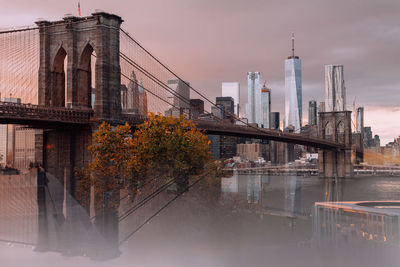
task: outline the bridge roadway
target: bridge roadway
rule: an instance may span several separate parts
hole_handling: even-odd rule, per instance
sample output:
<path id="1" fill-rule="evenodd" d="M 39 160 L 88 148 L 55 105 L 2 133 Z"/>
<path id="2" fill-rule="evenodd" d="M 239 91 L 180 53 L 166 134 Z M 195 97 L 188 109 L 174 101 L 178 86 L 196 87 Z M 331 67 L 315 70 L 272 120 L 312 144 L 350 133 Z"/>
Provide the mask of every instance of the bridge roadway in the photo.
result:
<path id="1" fill-rule="evenodd" d="M 6 102 L 0 102 L 0 124 L 15 124 L 28 125 L 37 128 L 57 128 L 86 127 L 92 124 L 100 123 L 98 119 L 94 118 L 94 114 L 92 109 L 67 108 L 61 107 L 51 107 L 29 104 L 21 104 Z M 338 144 L 324 139 L 307 137 L 299 134 L 283 132 L 275 130 L 251 127 L 242 125 L 237 125 L 224 121 L 218 122 L 206 120 L 194 120 L 198 128 L 204 130 L 207 134 L 218 135 L 232 136 L 256 139 L 263 139 L 309 146 L 323 149 L 338 150 L 344 149 L 344 145 Z M 142 116 L 123 114 L 120 121 L 113 123 L 121 123 L 127 122 L 131 125 L 136 125 L 143 122 L 145 118 Z"/>

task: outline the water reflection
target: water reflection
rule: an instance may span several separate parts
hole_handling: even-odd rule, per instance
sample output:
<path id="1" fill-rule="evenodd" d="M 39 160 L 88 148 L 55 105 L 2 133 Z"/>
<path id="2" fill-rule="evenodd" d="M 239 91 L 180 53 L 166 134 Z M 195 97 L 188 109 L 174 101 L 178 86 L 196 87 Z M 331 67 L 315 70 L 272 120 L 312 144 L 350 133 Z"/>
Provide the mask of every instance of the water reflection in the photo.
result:
<path id="1" fill-rule="evenodd" d="M 400 227 L 399 221 L 400 211 L 397 209 L 392 209 L 383 207 L 379 208 L 360 206 L 358 202 L 325 202 L 323 203 L 316 203 L 313 214 L 313 243 L 319 254 L 325 256 L 330 262 L 340 264 L 346 263 L 350 266 L 397 266 L 400 262 L 400 257 L 399 253 L 400 245 L 399 233 Z M 362 203 L 367 205 L 371 202 Z M 397 201 L 397 208 L 400 204 Z"/>
<path id="2" fill-rule="evenodd" d="M 53 176 L 45 173 L 40 167 L 38 170 L 34 169 L 27 173 L 20 175 L 0 176 L 1 203 L 0 208 L 0 238 L 3 242 L 27 244 L 33 246 L 35 252 L 46 252 L 51 251 L 60 252 L 64 255 L 84 255 L 93 258 L 116 257 L 118 247 L 110 241 L 110 236 L 105 237 L 99 229 L 113 229 L 103 217 L 99 223 L 93 225 L 85 209 L 72 197 L 66 192 L 66 188 Z"/>
<path id="3" fill-rule="evenodd" d="M 27 244 L 32 244 L 40 258 L 49 259 L 49 266 L 53 266 L 60 257 L 49 258 L 48 254 L 37 251 L 56 251 L 63 255 L 74 256 L 88 256 L 93 259 L 109 259 L 101 265 L 113 266 L 293 266 L 398 266 L 399 232 L 398 216 L 393 214 L 371 213 L 366 210 L 349 211 L 353 208 L 338 208 L 326 202 L 399 199 L 399 193 L 396 189 L 400 182 L 397 178 L 367 178 L 340 180 L 327 180 L 310 177 L 250 175 L 234 175 L 228 178 L 208 177 L 175 200 L 177 189 L 170 185 L 146 201 L 165 181 L 159 180 L 150 183 L 131 200 L 127 192 L 122 192 L 118 214 L 106 214 L 89 217 L 87 212 L 69 195 L 60 180 L 50 175 L 44 195 L 38 190 L 36 173 L 27 173 L 19 176 L 0 177 L 0 239 Z M 97 262 L 84 260 L 80 257 L 73 257 L 83 266 L 97 266 Z M 170 200 L 170 206 L 157 213 Z M 392 191 L 385 184 L 395 185 Z M 27 255 L 21 252 L 21 260 Z M 314 206 L 315 202 L 323 203 Z"/>
<path id="4" fill-rule="evenodd" d="M 247 199 L 248 203 L 259 203 L 260 199 L 261 185 L 262 185 L 260 176 L 256 176 L 252 175 L 247 177 Z"/>

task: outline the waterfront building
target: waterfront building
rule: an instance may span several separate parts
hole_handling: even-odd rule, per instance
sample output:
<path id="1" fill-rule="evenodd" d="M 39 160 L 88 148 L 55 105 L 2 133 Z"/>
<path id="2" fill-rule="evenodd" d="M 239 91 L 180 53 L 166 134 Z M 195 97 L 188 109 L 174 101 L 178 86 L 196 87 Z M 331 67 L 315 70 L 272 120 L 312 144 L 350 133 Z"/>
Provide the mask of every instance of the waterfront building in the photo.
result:
<path id="1" fill-rule="evenodd" d="M 373 146 L 373 140 L 371 127 L 367 126 L 368 127 L 364 127 L 363 134 L 363 140 L 364 146 L 365 148 L 369 148 Z"/>
<path id="2" fill-rule="evenodd" d="M 210 142 L 210 148 L 211 154 L 214 159 L 220 159 L 220 140 L 221 136 L 217 135 L 207 135 Z"/>
<path id="3" fill-rule="evenodd" d="M 17 169 L 25 169 L 29 168 L 30 163 L 35 163 L 35 130 L 24 126 L 15 126 L 15 139 L 14 158 L 14 162 L 13 167 Z"/>
<path id="4" fill-rule="evenodd" d="M 285 127 L 294 126 L 295 132 L 299 133 L 302 126 L 302 67 L 300 58 L 297 56 L 295 56 L 294 49 L 294 36 L 292 36 L 292 55 L 288 57 L 285 61 Z"/>
<path id="5" fill-rule="evenodd" d="M 248 72 L 248 102 L 246 106 L 246 112 L 247 118 L 249 123 L 255 123 L 260 124 L 261 120 L 260 116 L 261 114 L 260 110 L 261 102 L 261 95 L 260 76 L 260 72 Z"/>
<path id="6" fill-rule="evenodd" d="M 2 141 L 1 139 L 0 143 L 7 148 L 6 149 L 5 155 L 3 155 L 5 162 L 5 164 L 11 167 L 15 166 L 14 165 L 15 153 L 15 126 L 17 125 L 9 124 L 2 129 L 7 133 L 1 135 Z M 4 97 L 0 99 L 3 102 L 8 102 L 20 104 L 21 103 L 21 99 L 20 98 Z"/>
<path id="7" fill-rule="evenodd" d="M 251 161 L 255 161 L 260 157 L 262 157 L 262 150 L 265 149 L 264 146 L 268 146 L 266 144 L 254 143 L 247 142 L 249 143 L 237 144 L 236 148 L 237 150 L 236 155 L 241 157 L 240 158 L 242 159 Z"/>
<path id="8" fill-rule="evenodd" d="M 374 145 L 376 148 L 380 148 L 380 139 L 379 135 L 375 135 L 374 138 Z"/>
<path id="9" fill-rule="evenodd" d="M 343 72 L 343 65 L 325 65 L 325 98 L 326 112 L 339 111 L 346 111 L 346 91 Z"/>
<path id="10" fill-rule="evenodd" d="M 312 101 L 309 101 L 308 119 L 308 124 L 311 125 L 317 125 L 317 117 L 318 113 L 317 108 L 317 102 L 314 100 L 310 100 Z"/>
<path id="11" fill-rule="evenodd" d="M 238 143 L 239 138 L 234 136 L 226 136 L 222 135 L 221 137 L 220 135 L 220 158 L 223 159 L 234 158 L 232 157 L 236 156 L 236 147 Z"/>
<path id="12" fill-rule="evenodd" d="M 234 100 L 234 115 L 235 113 L 237 117 L 239 117 L 240 107 L 240 84 L 237 82 L 223 82 L 222 85 L 222 97 L 232 97 Z"/>
<path id="13" fill-rule="evenodd" d="M 263 128 L 270 128 L 270 124 L 271 104 L 271 89 L 266 87 L 266 86 L 265 82 L 261 90 L 261 123 L 260 123 Z"/>

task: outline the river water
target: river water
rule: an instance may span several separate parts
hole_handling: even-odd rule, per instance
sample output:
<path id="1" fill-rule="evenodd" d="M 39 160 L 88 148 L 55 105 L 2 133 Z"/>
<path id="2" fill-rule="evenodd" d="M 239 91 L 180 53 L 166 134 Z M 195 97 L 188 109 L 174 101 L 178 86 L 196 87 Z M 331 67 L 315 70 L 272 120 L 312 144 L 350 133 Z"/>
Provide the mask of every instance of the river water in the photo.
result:
<path id="1" fill-rule="evenodd" d="M 360 177 L 338 181 L 308 177 L 252 175 L 235 175 L 225 178 L 205 177 L 192 186 L 189 191 L 178 197 L 171 188 L 162 191 L 143 205 L 139 205 L 122 220 L 95 229 L 91 225 L 94 221 L 83 208 L 64 192 L 61 183 L 51 177 L 44 201 L 38 198 L 35 173 L 28 173 L 21 176 L 0 176 L 0 266 L 198 266 L 400 266 L 400 226 L 396 206 L 389 209 L 363 210 L 349 208 L 341 209 L 334 206 L 315 206 L 315 202 L 370 201 L 400 200 L 400 177 Z M 118 237 L 118 245 L 102 235 L 105 229 L 111 229 Z M 128 207 L 119 211 L 125 215 Z M 92 255 L 104 254 L 103 258 Z"/>

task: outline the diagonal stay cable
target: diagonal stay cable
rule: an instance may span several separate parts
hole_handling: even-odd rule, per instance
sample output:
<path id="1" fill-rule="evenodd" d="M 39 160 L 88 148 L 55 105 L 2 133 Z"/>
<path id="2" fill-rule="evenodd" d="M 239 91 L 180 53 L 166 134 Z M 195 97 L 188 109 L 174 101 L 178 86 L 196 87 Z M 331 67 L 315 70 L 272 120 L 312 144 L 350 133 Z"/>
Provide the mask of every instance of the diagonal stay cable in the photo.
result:
<path id="1" fill-rule="evenodd" d="M 125 242 L 137 232 L 145 225 L 149 222 L 155 217 L 159 214 L 165 209 L 173 202 L 179 198 L 181 196 L 189 189 L 191 188 L 205 178 L 209 173 L 208 171 L 207 173 L 203 175 L 198 179 L 188 186 L 182 192 L 178 193 L 175 197 L 170 200 L 165 204 L 157 211 L 151 216 L 141 224 L 133 231 L 120 241 L 119 244 L 120 245 Z"/>
<path id="2" fill-rule="evenodd" d="M 130 215 L 148 202 L 162 192 L 176 181 L 175 180 L 174 178 L 171 178 L 167 183 L 163 185 L 158 188 L 145 198 L 138 203 L 136 204 L 123 214 L 120 217 L 119 215 L 119 220 L 120 222 L 124 220 Z"/>
<path id="3" fill-rule="evenodd" d="M 175 73 L 169 68 L 166 66 L 159 60 L 146 49 L 141 45 L 132 37 L 125 31 L 121 28 L 120 30 L 132 41 L 136 44 L 152 58 L 158 63 L 172 74 L 183 82 L 190 88 L 197 93 L 202 97 L 213 105 L 216 106 L 212 101 L 207 98 L 202 94 L 196 90 L 186 82 L 182 79 Z"/>
<path id="4" fill-rule="evenodd" d="M 161 81 L 156 77 L 150 73 L 145 69 L 138 64 L 127 56 L 121 52 L 120 51 L 120 55 L 122 59 L 123 59 L 129 64 L 140 71 L 142 73 L 154 82 L 166 90 L 173 95 L 177 97 L 181 100 L 190 105 L 190 100 L 189 100 L 183 96 L 176 92 L 167 85 Z"/>
<path id="5" fill-rule="evenodd" d="M 156 178 L 154 178 L 144 183 L 142 187 L 146 186 L 147 185 L 156 180 L 158 179 Z M 170 181 L 171 180 L 167 181 L 168 182 L 159 187 L 150 194 L 149 195 L 149 196 L 153 194 L 161 188 L 165 186 L 166 184 L 170 182 Z M 129 208 L 124 214 L 119 217 L 121 217 L 123 216 L 137 205 L 140 203 L 138 203 L 136 204 L 132 207 Z M 126 194 L 125 196 L 121 197 L 119 201 L 121 201 L 128 197 L 130 195 Z M 90 217 L 91 220 L 97 217 L 97 215 L 93 215 L 95 216 Z M 144 200 L 144 199 L 140 201 L 140 202 Z M 147 195 L 146 199 L 148 197 Z"/>
<path id="6" fill-rule="evenodd" d="M 150 93 L 152 95 L 171 106 L 176 108 L 179 109 L 179 107 L 175 106 L 176 105 L 170 103 L 166 100 L 165 100 L 159 96 L 152 92 L 148 89 L 143 86 L 141 86 L 145 91 Z M 137 81 L 133 80 L 126 75 L 121 72 L 121 75 L 125 78 L 134 83 L 137 85 L 139 85 Z M 189 113 L 188 116 L 190 115 Z"/>
<path id="7" fill-rule="evenodd" d="M 178 107 L 164 99 L 152 92 L 148 89 L 145 87 L 141 85 L 142 88 L 147 92 L 164 102 L 171 106 L 176 108 L 179 109 Z M 139 85 L 138 81 L 132 79 L 128 77 L 128 76 L 121 72 L 121 76 L 122 76 L 128 80 L 134 83 L 139 86 Z M 93 57 L 97 58 L 96 55 L 92 54 Z"/>
<path id="8" fill-rule="evenodd" d="M 137 63 L 131 59 L 121 52 L 120 51 L 121 58 L 125 60 L 126 62 L 132 66 L 137 69 L 154 82 L 173 95 L 176 96 L 190 106 L 190 98 L 189 100 L 185 97 L 171 89 L 168 85 L 161 81 L 159 79 L 142 67 Z M 206 111 L 204 111 L 205 113 L 210 115 L 217 120 L 222 120 L 210 112 Z"/>
<path id="9" fill-rule="evenodd" d="M 138 46 L 154 60 L 158 63 L 169 72 L 179 79 L 195 92 L 202 97 L 213 106 L 220 108 L 212 101 L 202 94 L 202 93 L 195 89 L 189 84 L 182 79 L 178 75 L 165 65 L 158 59 L 146 49 L 132 37 L 126 31 L 121 28 L 120 30 L 133 42 Z M 232 115 L 236 121 L 238 121 L 242 123 L 248 127 L 260 132 L 265 133 L 265 129 L 264 131 L 263 128 L 256 127 L 245 121 L 239 118 L 235 118 L 237 117 L 233 115 L 235 115 L 228 111 L 228 115 Z"/>

